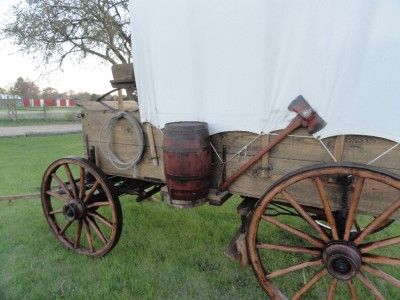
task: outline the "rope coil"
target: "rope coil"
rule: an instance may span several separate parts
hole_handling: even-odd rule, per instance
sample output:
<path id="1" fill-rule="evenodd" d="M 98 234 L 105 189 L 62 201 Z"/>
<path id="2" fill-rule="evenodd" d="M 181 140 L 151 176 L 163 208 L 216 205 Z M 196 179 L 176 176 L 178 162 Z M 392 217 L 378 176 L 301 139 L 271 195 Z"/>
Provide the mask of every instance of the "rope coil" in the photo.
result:
<path id="1" fill-rule="evenodd" d="M 141 126 L 139 122 L 136 118 L 125 112 L 118 112 L 103 126 L 100 132 L 100 140 L 99 145 L 101 150 L 111 164 L 116 168 L 120 170 L 124 170 L 129 168 L 137 164 L 141 160 L 144 150 L 144 134 Z M 112 147 L 113 133 L 113 129 L 116 123 L 117 123 L 122 119 L 126 119 L 134 130 L 138 139 L 139 149 L 135 156 L 131 159 L 127 161 L 122 160 L 113 152 Z"/>

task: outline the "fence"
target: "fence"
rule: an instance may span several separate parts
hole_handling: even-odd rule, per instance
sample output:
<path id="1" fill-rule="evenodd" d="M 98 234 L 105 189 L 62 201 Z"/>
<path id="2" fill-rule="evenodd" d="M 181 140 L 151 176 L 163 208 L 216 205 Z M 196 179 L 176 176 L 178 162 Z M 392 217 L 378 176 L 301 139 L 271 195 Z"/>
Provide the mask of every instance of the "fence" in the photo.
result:
<path id="1" fill-rule="evenodd" d="M 75 106 L 75 99 L 23 99 L 23 106 L 26 107 L 71 107 Z"/>
<path id="2" fill-rule="evenodd" d="M 2 123 L 13 122 L 24 120 L 39 120 L 46 121 L 50 120 L 67 121 L 73 121 L 76 119 L 76 115 L 80 110 L 76 105 L 75 99 L 4 99 L 0 101 L 0 119 Z"/>

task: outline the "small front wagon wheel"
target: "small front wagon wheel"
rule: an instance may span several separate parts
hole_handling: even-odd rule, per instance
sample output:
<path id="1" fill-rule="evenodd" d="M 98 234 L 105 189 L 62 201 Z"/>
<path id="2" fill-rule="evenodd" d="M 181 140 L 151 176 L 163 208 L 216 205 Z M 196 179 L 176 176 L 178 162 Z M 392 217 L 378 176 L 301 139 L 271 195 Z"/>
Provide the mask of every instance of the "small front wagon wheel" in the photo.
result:
<path id="1" fill-rule="evenodd" d="M 94 164 L 87 159 L 71 157 L 57 160 L 50 165 L 43 176 L 41 191 L 41 197 L 43 212 L 51 230 L 62 245 L 76 252 L 93 257 L 101 257 L 108 253 L 118 243 L 122 228 L 122 216 L 120 203 L 104 173 Z"/>
<path id="2" fill-rule="evenodd" d="M 273 299 L 364 299 L 393 299 L 398 297 L 400 290 L 400 226 L 398 220 L 400 216 L 400 176 L 374 167 L 350 163 L 324 164 L 301 169 L 285 176 L 270 187 L 257 204 L 252 214 L 248 228 L 247 241 L 249 258 L 253 269 L 263 289 Z"/>

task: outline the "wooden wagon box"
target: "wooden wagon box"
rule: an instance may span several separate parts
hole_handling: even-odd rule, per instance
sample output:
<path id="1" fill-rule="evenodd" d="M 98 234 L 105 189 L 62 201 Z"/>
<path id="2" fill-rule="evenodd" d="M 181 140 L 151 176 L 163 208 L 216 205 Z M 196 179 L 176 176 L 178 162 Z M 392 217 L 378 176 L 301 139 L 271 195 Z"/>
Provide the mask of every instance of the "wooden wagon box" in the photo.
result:
<path id="1" fill-rule="evenodd" d="M 330 137 L 320 141 L 312 136 L 304 129 L 298 129 L 274 148 L 229 187 L 229 193 L 259 199 L 272 184 L 283 176 L 300 168 L 315 164 L 334 162 L 328 151 L 339 161 L 343 161 L 366 164 L 397 144 L 395 142 L 376 137 L 351 135 L 345 136 Z M 145 139 L 145 148 L 142 159 L 138 164 L 127 169 L 117 169 L 100 149 L 100 144 L 105 143 L 101 136 L 101 130 L 115 114 L 98 102 L 83 102 L 79 104 L 84 108 L 83 129 L 83 135 L 88 148 L 94 147 L 96 155 L 96 163 L 106 174 L 147 181 L 165 183 L 165 177 L 163 165 L 163 131 L 147 123 L 142 125 Z M 211 143 L 214 147 L 210 188 L 210 194 L 211 204 L 219 205 L 227 197 L 219 197 L 215 194 L 221 179 L 221 172 L 227 178 L 262 148 L 275 138 L 278 132 L 262 135 L 238 131 L 214 134 L 210 137 Z M 134 137 L 130 124 L 125 120 L 121 120 L 113 129 L 113 136 L 112 147 L 117 155 L 123 160 L 129 160 L 138 150 L 139 145 Z M 359 209 L 367 213 L 377 213 L 395 198 L 395 194 L 386 193 L 377 186 L 372 186 L 366 197 L 370 200 L 367 207 Z M 373 166 L 385 169 L 396 174 L 400 174 L 400 146 L 374 162 Z M 299 191 L 303 204 L 317 207 L 321 207 L 322 203 L 318 197 L 310 198 L 310 186 L 303 186 Z M 140 119 L 137 101 L 124 101 L 124 109 L 138 119 Z M 333 209 L 339 206 L 340 198 L 333 188 L 331 195 Z M 156 154 L 156 158 L 153 157 L 150 149 L 149 136 L 150 131 L 153 136 Z M 224 156 L 226 160 L 235 156 L 224 168 L 218 157 Z M 107 101 L 107 104 L 117 109 L 119 103 Z M 330 150 L 325 149 L 321 142 Z"/>

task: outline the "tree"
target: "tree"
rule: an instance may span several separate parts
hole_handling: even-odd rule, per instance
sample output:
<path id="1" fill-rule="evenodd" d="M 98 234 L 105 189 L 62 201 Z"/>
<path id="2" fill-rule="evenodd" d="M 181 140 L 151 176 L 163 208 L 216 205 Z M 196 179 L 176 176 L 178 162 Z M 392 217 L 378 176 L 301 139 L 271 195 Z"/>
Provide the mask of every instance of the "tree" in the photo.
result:
<path id="1" fill-rule="evenodd" d="M 39 88 L 34 82 L 29 80 L 25 80 L 21 77 L 19 77 L 12 88 L 10 90 L 11 93 L 19 96 L 23 98 L 37 98 L 40 92 Z"/>
<path id="2" fill-rule="evenodd" d="M 42 98 L 61 98 L 65 97 L 65 93 L 59 93 L 57 90 L 57 89 L 51 87 L 47 87 L 43 89 L 41 95 Z"/>
<path id="3" fill-rule="evenodd" d="M 81 60 L 89 55 L 93 55 L 113 64 L 122 63 L 127 63 L 131 61 L 131 39 L 129 23 L 128 0 L 25 0 L 19 4 L 12 7 L 12 12 L 14 20 L 6 24 L 1 30 L 3 36 L 9 38 L 24 52 L 41 56 L 45 63 L 56 62 L 61 66 L 66 57 L 73 57 Z"/>
<path id="4" fill-rule="evenodd" d="M 1 87 L 0 88 L 0 94 L 6 94 L 7 92 L 7 90 Z"/>
<path id="5" fill-rule="evenodd" d="M 87 92 L 78 92 L 80 93 L 76 93 L 73 95 L 70 96 L 79 100 L 92 101 L 96 100 L 102 95 L 100 95 L 93 93 L 91 94 Z M 108 98 L 104 99 L 107 100 L 107 99 Z"/>

